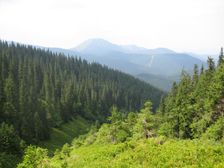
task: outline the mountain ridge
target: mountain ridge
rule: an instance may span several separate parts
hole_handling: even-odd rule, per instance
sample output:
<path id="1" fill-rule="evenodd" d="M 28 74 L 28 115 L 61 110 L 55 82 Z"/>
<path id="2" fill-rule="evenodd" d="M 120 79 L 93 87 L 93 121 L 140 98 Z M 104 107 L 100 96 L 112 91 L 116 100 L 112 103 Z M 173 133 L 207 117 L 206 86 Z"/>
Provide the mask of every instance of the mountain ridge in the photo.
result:
<path id="1" fill-rule="evenodd" d="M 167 48 L 161 47 L 150 49 L 143 47 L 138 46 L 134 44 L 128 45 L 120 45 L 113 43 L 101 38 L 93 38 L 85 41 L 75 47 L 68 49 L 74 51 L 75 51 L 92 54 L 93 52 L 92 50 L 90 53 L 89 48 L 93 49 L 94 48 L 101 49 L 105 50 L 105 48 L 110 51 L 117 51 L 126 53 L 130 53 L 134 54 L 138 53 L 143 54 L 161 54 L 170 53 L 174 53 L 176 52 Z"/>
<path id="2" fill-rule="evenodd" d="M 206 67 L 206 62 L 200 58 L 197 54 L 179 53 L 174 51 L 167 48 L 162 47 L 153 49 L 149 49 L 135 45 L 120 45 L 112 43 L 103 39 L 97 39 L 90 39 L 85 41 L 76 47 L 70 49 L 74 52 L 79 52 L 79 56 L 86 59 L 91 62 L 98 62 L 107 66 L 138 77 L 138 78 L 147 82 L 158 88 L 158 82 L 154 81 L 162 81 L 166 84 L 159 85 L 159 87 L 166 91 L 171 87 L 170 81 L 178 81 L 182 70 L 184 70 L 191 74 L 195 63 L 200 67 L 202 65 Z M 148 74 L 146 75 L 138 75 L 140 74 Z"/>
<path id="3" fill-rule="evenodd" d="M 179 53 L 174 51 L 167 48 L 161 48 L 149 49 L 135 45 L 121 45 L 115 44 L 103 39 L 99 38 L 95 38 L 87 40 L 80 44 L 75 47 L 69 49 L 57 48 L 51 48 L 39 46 L 35 46 L 35 47 L 51 51 L 55 53 L 62 53 L 69 56 L 74 56 L 79 57 L 86 60 L 91 63 L 92 62 L 96 62 L 109 67 L 126 73 L 138 77 L 139 74 L 148 74 L 146 79 L 139 78 L 155 86 L 153 81 L 157 75 L 160 81 L 160 77 L 173 81 L 179 81 L 172 78 L 178 79 L 183 69 L 192 75 L 192 70 L 195 63 L 200 67 L 202 65 L 206 66 L 205 60 L 203 60 L 196 56 L 198 54 Z M 168 85 L 161 89 L 167 91 Z M 152 79 L 147 78 L 153 75 Z M 168 84 L 170 82 L 164 82 Z"/>

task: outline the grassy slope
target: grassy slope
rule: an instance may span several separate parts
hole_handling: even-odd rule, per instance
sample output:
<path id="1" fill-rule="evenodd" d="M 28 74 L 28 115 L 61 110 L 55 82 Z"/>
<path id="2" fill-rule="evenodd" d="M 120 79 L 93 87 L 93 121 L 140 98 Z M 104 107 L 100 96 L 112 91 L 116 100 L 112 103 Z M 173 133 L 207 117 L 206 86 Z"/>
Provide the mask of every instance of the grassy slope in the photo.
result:
<path id="1" fill-rule="evenodd" d="M 101 145 L 100 144 L 87 146 L 83 146 L 79 148 L 73 149 L 67 157 L 61 160 L 57 155 L 49 161 L 50 165 L 46 166 L 55 167 L 61 167 L 66 161 L 66 167 L 87 168 L 107 168 L 114 167 L 121 168 L 119 167 L 128 168 L 170 168 L 170 167 L 174 168 L 187 167 L 192 168 L 203 167 L 210 168 L 214 167 L 219 168 L 224 167 L 224 146 L 220 144 L 215 143 L 206 141 L 192 140 L 165 140 L 158 138 L 151 138 L 153 139 L 125 142 L 125 143 Z"/>
<path id="2" fill-rule="evenodd" d="M 87 132 L 88 132 L 90 125 L 91 124 L 84 119 L 80 117 L 77 117 L 71 121 L 62 125 L 61 127 L 57 128 L 52 128 L 51 134 L 51 138 L 49 140 L 41 142 L 40 146 L 44 148 L 47 148 L 51 153 L 55 151 L 56 149 L 61 148 L 65 143 L 69 143 L 75 138 L 73 137 L 78 137 L 78 136 L 86 133 Z"/>

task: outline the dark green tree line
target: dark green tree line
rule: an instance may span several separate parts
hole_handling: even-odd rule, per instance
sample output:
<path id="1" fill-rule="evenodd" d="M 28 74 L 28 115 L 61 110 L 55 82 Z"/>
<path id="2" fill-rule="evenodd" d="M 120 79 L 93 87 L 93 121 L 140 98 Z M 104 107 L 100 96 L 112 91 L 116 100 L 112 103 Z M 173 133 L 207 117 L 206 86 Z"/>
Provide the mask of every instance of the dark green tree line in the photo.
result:
<path id="1" fill-rule="evenodd" d="M 146 99 L 151 99 L 155 105 L 154 108 L 158 105 L 162 92 L 145 83 L 138 80 L 131 76 L 95 63 L 90 63 L 75 57 L 69 57 L 62 54 L 58 54 L 24 45 L 9 43 L 1 41 L 0 44 L 0 122 L 5 122 L 13 125 L 20 137 L 29 142 L 35 142 L 49 138 L 49 128 L 60 125 L 61 123 L 69 121 L 73 117 L 78 115 L 92 121 L 97 120 L 103 122 L 110 114 L 110 109 L 114 104 L 122 111 L 138 110 Z"/>
<path id="2" fill-rule="evenodd" d="M 208 67 L 205 71 L 203 65 L 200 73 L 196 65 L 194 69 L 194 73 L 192 77 L 185 73 L 182 74 L 180 83 L 178 85 L 174 85 L 172 90 L 160 105 L 159 112 L 163 119 L 163 123 L 160 128 L 162 133 L 169 136 L 173 137 L 182 138 L 190 138 L 209 137 L 218 140 L 224 138 L 224 133 L 222 124 L 224 120 L 224 73 L 223 48 L 221 50 L 217 66 L 216 67 L 213 59 L 209 57 L 207 62 Z"/>

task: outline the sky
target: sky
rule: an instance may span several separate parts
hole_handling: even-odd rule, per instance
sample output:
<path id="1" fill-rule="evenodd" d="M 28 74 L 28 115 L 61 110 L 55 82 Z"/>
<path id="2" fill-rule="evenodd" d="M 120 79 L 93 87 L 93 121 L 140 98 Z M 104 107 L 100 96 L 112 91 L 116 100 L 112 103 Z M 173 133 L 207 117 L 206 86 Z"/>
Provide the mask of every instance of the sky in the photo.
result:
<path id="1" fill-rule="evenodd" d="M 200 54 L 218 54 L 221 46 L 224 46 L 224 0 L 0 0 L 0 40 L 11 40 L 27 44 L 39 45 L 49 47 L 71 48 L 90 38 L 102 38 L 116 44 L 133 44 L 148 48 L 152 48 L 163 47 L 172 49 L 179 52 L 192 52 Z"/>

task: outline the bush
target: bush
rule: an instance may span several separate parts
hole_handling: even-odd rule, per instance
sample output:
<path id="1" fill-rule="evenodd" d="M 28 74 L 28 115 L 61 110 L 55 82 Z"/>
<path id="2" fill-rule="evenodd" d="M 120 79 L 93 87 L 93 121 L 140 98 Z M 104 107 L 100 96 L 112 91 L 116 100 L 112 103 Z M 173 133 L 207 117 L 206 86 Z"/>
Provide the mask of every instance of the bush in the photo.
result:
<path id="1" fill-rule="evenodd" d="M 18 165 L 18 168 L 32 168 L 43 167 L 47 167 L 47 165 L 45 164 L 47 164 L 46 160 L 48 159 L 48 153 L 47 149 L 43 149 L 39 147 L 31 146 L 29 146 L 25 151 L 25 153 L 23 157 L 23 162 Z"/>

